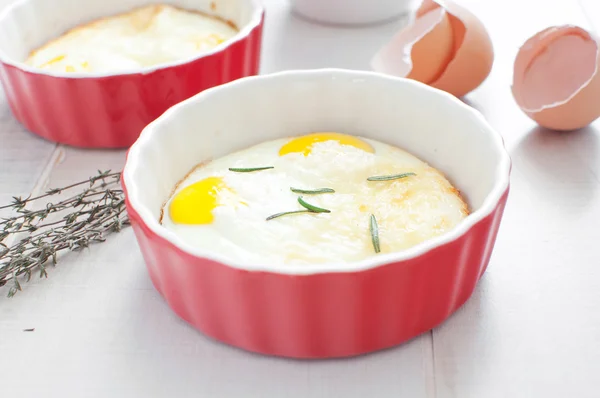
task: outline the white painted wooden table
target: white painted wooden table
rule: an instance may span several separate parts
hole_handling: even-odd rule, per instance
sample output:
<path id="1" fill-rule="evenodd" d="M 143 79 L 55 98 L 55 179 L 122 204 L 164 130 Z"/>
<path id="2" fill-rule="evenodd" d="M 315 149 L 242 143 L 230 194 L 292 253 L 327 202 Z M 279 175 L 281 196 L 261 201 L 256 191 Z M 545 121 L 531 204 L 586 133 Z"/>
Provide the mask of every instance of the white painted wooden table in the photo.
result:
<path id="1" fill-rule="evenodd" d="M 491 264 L 470 301 L 442 326 L 395 349 L 347 360 L 297 361 L 260 357 L 211 341 L 177 318 L 153 289 L 130 229 L 87 251 L 65 255 L 47 279 L 30 282 L 14 299 L 6 299 L 7 288 L 0 289 L 0 396 L 5 397 L 331 397 L 484 398 L 507 397 L 600 397 L 600 258 L 598 225 L 600 221 L 600 123 L 577 133 L 561 134 L 540 130 L 518 110 L 509 92 L 513 59 L 520 44 L 533 33 L 551 24 L 574 23 L 600 30 L 600 5 L 598 0 L 463 0 L 484 22 L 492 36 L 497 54 L 493 72 L 485 84 L 466 98 L 503 134 L 514 163 L 511 194 Z M 290 15 L 286 0 L 269 0 L 265 33 L 263 73 L 293 68 L 336 67 L 367 69 L 370 56 L 403 22 L 353 30 L 316 26 Z M 88 151 L 58 146 L 34 137 L 14 121 L 4 100 L 0 104 L 0 204 L 8 201 L 11 195 L 22 195 L 84 179 L 101 169 L 121 169 L 125 151 Z"/>

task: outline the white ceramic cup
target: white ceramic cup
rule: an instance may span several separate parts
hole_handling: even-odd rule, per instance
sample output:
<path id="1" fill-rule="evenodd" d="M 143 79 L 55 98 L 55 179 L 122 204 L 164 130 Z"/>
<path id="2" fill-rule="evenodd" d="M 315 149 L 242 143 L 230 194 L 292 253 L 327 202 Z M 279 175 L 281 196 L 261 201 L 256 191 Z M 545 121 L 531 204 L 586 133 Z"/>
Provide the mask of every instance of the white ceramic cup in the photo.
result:
<path id="1" fill-rule="evenodd" d="M 294 12 L 306 18 L 320 23 L 342 25 L 354 25 L 373 24 L 392 20 L 406 14 L 412 10 L 418 0 L 290 0 Z"/>

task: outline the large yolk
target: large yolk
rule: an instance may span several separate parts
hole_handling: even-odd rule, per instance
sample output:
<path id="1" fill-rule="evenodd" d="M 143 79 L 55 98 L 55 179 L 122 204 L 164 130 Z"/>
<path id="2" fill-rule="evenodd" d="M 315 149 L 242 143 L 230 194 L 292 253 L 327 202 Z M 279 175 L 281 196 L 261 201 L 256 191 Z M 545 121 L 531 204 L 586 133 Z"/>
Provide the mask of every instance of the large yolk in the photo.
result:
<path id="1" fill-rule="evenodd" d="M 291 153 L 302 153 L 306 156 L 311 153 L 312 146 L 316 143 L 333 140 L 342 145 L 349 145 L 363 150 L 367 152 L 374 153 L 374 148 L 366 142 L 352 136 L 333 132 L 324 132 L 322 133 L 315 133 L 296 138 L 290 141 L 280 149 L 279 154 L 281 156 Z"/>
<path id="2" fill-rule="evenodd" d="M 174 223 L 183 224 L 209 224 L 213 222 L 214 218 L 212 211 L 218 206 L 217 197 L 219 191 L 227 188 L 221 177 L 210 177 L 199 181 L 181 190 L 172 200 L 170 206 L 170 217 Z"/>

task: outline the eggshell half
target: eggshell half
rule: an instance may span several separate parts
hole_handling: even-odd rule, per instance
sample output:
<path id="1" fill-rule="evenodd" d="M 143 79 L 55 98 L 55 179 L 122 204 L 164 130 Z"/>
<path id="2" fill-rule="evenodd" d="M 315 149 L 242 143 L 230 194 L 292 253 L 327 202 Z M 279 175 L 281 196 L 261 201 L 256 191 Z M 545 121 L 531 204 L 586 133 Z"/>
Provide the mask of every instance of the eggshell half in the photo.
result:
<path id="1" fill-rule="evenodd" d="M 423 0 L 415 15 L 417 18 L 430 11 L 438 7 L 440 5 L 433 0 Z"/>
<path id="2" fill-rule="evenodd" d="M 453 37 L 452 30 L 448 15 L 444 9 L 438 8 L 416 20 L 410 29 L 405 29 L 398 33 L 386 47 L 381 50 L 380 55 L 373 60 L 373 68 L 384 73 L 402 76 L 426 83 L 433 81 L 439 77 L 452 56 L 453 50 Z"/>
<path id="3" fill-rule="evenodd" d="M 540 125 L 553 130 L 572 130 L 584 127 L 600 116 L 600 76 L 598 69 L 600 62 L 599 40 L 583 28 L 571 25 L 564 25 L 547 28 L 528 39 L 520 49 L 515 60 L 512 90 L 513 95 L 517 103 L 526 114 Z"/>
<path id="4" fill-rule="evenodd" d="M 448 92 L 458 97 L 465 95 L 480 85 L 490 73 L 493 62 L 493 47 L 489 36 L 483 25 L 475 16 L 465 9 L 451 2 L 424 0 L 417 12 L 414 22 L 400 31 L 385 45 L 377 52 L 372 61 L 372 67 L 375 71 L 414 79 Z M 448 53 L 448 44 L 452 44 Z"/>

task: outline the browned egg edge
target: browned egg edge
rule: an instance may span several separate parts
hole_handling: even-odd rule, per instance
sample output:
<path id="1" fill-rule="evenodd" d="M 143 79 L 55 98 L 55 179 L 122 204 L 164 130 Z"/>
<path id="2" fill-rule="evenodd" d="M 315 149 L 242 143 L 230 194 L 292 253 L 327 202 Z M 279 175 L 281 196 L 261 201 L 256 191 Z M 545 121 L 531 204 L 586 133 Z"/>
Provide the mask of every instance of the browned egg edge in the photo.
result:
<path id="1" fill-rule="evenodd" d="M 30 52 L 28 58 L 33 56 L 42 49 L 52 44 L 67 35 L 96 25 L 109 19 L 117 17 L 125 17 L 149 6 L 149 5 L 134 8 L 127 12 L 113 14 L 92 20 L 86 23 L 78 25 L 77 26 L 66 31 L 55 38 L 47 42 L 43 45 L 35 49 Z M 201 15 L 208 18 L 219 20 L 239 32 L 239 29 L 235 23 L 219 16 L 210 14 L 202 11 L 188 9 L 172 5 L 169 6 L 178 10 Z M 159 13 L 161 9 L 167 6 L 166 4 L 159 4 L 154 6 L 153 16 L 146 24 L 147 28 L 155 15 Z M 211 2 L 211 8 L 214 12 L 216 8 L 215 2 Z"/>

